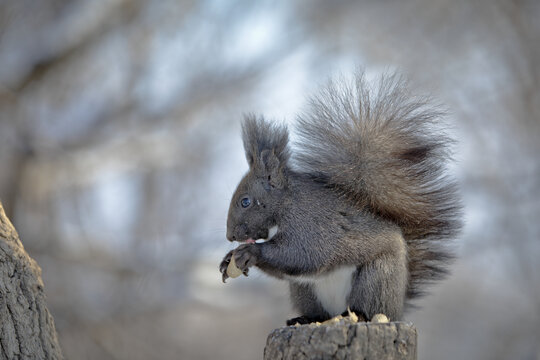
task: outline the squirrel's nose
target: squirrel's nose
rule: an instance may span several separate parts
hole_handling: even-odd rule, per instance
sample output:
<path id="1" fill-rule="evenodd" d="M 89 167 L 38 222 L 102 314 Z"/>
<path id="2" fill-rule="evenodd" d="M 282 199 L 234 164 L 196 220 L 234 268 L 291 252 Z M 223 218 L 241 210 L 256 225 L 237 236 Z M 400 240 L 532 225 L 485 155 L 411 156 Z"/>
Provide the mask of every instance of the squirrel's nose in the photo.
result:
<path id="1" fill-rule="evenodd" d="M 231 241 L 231 242 L 236 240 L 236 236 L 234 235 L 232 230 L 229 227 L 227 230 L 226 236 L 229 241 Z"/>

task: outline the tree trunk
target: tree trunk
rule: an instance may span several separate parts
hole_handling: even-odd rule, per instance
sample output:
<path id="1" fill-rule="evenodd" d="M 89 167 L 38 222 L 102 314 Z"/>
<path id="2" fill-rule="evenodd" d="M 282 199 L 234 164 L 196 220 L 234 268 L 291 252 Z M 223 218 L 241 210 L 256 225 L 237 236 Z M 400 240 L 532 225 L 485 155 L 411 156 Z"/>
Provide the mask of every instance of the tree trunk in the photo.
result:
<path id="1" fill-rule="evenodd" d="M 410 323 L 401 322 L 381 323 L 369 323 L 362 322 L 353 324 L 348 323 L 294 326 L 285 327 L 274 330 L 268 337 L 264 353 L 264 360 L 289 359 L 357 359 L 361 360 L 398 359 L 416 360 L 416 345 L 417 333 L 415 327 Z"/>
<path id="2" fill-rule="evenodd" d="M 3 207 L 0 202 L 0 360 L 9 359 L 63 359 L 56 332 L 53 319 L 46 306 L 43 283 L 41 277 L 41 270 L 35 261 L 26 253 L 15 229 L 5 214 Z"/>

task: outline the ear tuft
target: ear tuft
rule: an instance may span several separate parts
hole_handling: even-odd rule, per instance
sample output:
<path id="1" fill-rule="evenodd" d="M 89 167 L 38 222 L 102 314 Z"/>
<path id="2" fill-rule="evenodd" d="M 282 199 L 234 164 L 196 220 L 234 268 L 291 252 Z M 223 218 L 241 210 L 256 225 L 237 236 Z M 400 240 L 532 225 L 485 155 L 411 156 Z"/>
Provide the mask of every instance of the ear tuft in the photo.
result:
<path id="1" fill-rule="evenodd" d="M 252 114 L 246 115 L 242 126 L 243 134 L 243 141 L 247 160 L 250 168 L 254 169 L 258 168 L 262 169 L 266 169 L 263 159 L 263 153 L 266 149 L 268 151 L 265 156 L 268 160 L 271 152 L 282 168 L 288 163 L 289 156 L 288 143 L 288 131 L 286 126 L 282 125 L 273 124 L 267 121 L 261 116 L 258 117 Z"/>

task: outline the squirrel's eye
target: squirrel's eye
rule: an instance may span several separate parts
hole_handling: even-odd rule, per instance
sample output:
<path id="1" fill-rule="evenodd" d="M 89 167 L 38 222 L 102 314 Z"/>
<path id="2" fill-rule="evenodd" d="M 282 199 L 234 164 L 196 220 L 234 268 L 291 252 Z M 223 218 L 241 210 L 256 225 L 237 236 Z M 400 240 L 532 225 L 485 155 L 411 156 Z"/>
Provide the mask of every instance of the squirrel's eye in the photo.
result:
<path id="1" fill-rule="evenodd" d="M 251 201 L 248 197 L 243 197 L 245 198 L 241 199 L 241 205 L 243 208 L 247 208 L 249 205 L 250 207 Z"/>

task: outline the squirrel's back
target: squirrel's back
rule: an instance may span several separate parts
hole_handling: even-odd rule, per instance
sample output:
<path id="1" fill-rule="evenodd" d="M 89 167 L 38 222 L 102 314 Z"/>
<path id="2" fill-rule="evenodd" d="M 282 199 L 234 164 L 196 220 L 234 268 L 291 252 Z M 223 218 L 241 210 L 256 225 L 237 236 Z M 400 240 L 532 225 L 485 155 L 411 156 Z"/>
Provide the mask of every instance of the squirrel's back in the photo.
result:
<path id="1" fill-rule="evenodd" d="M 430 106 L 427 98 L 415 96 L 409 91 L 403 79 L 396 75 L 383 76 L 376 87 L 370 87 L 364 79 L 361 73 L 351 81 L 330 82 L 317 96 L 311 98 L 310 106 L 298 119 L 297 131 L 299 138 L 295 151 L 295 164 L 304 172 L 333 189 L 354 203 L 398 224 L 401 228 L 408 247 L 409 273 L 408 299 L 422 294 L 422 284 L 441 278 L 446 272 L 446 266 L 452 255 L 446 241 L 456 236 L 461 227 L 461 208 L 456 185 L 446 174 L 451 139 L 444 132 L 439 121 L 443 113 L 435 107 Z"/>

